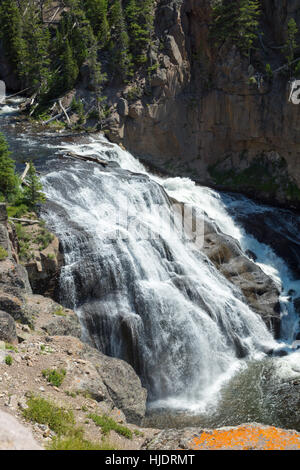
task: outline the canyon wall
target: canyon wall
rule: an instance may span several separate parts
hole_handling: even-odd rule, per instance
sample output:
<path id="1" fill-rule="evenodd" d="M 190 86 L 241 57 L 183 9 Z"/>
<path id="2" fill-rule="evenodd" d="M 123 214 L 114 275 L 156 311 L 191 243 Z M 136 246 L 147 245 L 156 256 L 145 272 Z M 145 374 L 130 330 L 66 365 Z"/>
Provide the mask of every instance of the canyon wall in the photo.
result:
<path id="1" fill-rule="evenodd" d="M 133 96 L 136 90 L 125 88 L 108 92 L 114 111 L 108 120 L 106 132 L 112 141 L 124 144 L 129 150 L 155 166 L 170 173 L 189 176 L 200 183 L 227 190 L 240 191 L 264 201 L 295 208 L 300 208 L 300 139 L 298 130 L 300 114 L 300 107 L 289 102 L 290 78 L 287 71 L 275 71 L 286 63 L 280 47 L 285 41 L 288 20 L 293 16 L 300 27 L 300 1 L 262 1 L 261 32 L 258 48 L 251 55 L 251 64 L 247 57 L 242 56 L 237 46 L 227 43 L 217 48 L 210 32 L 212 9 L 210 0 L 160 0 L 157 6 L 155 40 L 150 53 L 154 63 L 160 64 L 150 78 L 141 78 L 136 87 L 145 85 L 146 93 L 141 96 Z M 273 70 L 273 78 L 268 78 L 264 68 L 268 62 Z"/>

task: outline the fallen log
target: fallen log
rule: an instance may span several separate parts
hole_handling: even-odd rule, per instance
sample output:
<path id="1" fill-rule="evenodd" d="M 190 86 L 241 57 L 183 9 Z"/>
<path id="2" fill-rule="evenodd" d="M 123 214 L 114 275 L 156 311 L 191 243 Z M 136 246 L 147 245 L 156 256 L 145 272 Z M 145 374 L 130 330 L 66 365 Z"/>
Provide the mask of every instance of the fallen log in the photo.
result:
<path id="1" fill-rule="evenodd" d="M 106 166 L 108 163 L 107 161 L 98 159 L 97 157 L 94 157 L 90 155 L 84 155 L 86 156 L 76 154 L 72 152 L 67 152 L 66 155 L 71 157 L 77 159 L 84 161 L 88 161 Z"/>
<path id="2" fill-rule="evenodd" d="M 10 220 L 15 221 L 22 223 L 31 224 L 36 224 L 40 222 L 37 220 L 26 219 L 16 218 L 10 217 Z"/>
<path id="3" fill-rule="evenodd" d="M 42 125 L 46 125 L 53 121 L 57 119 L 60 119 L 64 114 L 65 116 L 65 111 L 66 113 L 72 108 L 68 107 L 70 108 L 67 108 L 67 110 L 65 110 L 58 114 L 45 121 L 42 121 Z"/>
<path id="4" fill-rule="evenodd" d="M 61 100 L 59 98 L 58 102 L 60 107 L 66 118 L 69 125 L 71 124 L 71 122 L 66 110 L 62 104 Z"/>
<path id="5" fill-rule="evenodd" d="M 26 161 L 26 166 L 24 171 L 21 177 L 21 183 L 24 183 L 24 181 L 29 170 L 30 166 L 31 165 L 27 162 Z"/>

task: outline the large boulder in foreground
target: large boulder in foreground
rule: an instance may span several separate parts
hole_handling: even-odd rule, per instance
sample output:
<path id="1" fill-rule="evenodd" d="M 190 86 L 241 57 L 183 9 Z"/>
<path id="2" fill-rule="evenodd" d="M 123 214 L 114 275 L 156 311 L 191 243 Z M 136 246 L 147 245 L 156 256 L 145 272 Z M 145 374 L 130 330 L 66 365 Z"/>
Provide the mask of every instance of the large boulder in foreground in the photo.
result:
<path id="1" fill-rule="evenodd" d="M 85 345 L 83 357 L 91 362 L 96 368 L 101 378 L 101 381 L 105 386 L 111 400 L 118 409 L 122 410 L 128 422 L 140 425 L 145 415 L 147 394 L 146 389 L 142 387 L 141 382 L 134 370 L 128 363 L 122 360 L 109 357 L 104 355 L 100 352 L 88 346 Z"/>
<path id="2" fill-rule="evenodd" d="M 171 429 L 162 431 L 153 439 L 145 443 L 144 449 L 155 450 L 255 450 L 300 450 L 300 433 L 290 430 L 286 430 L 254 423 L 240 425 L 235 427 L 225 427 L 217 429 L 206 429 L 188 428 L 181 430 Z"/>
<path id="3" fill-rule="evenodd" d="M 39 445 L 34 439 L 30 430 L 22 425 L 12 416 L 4 412 L 0 411 L 0 450 L 44 450 Z"/>

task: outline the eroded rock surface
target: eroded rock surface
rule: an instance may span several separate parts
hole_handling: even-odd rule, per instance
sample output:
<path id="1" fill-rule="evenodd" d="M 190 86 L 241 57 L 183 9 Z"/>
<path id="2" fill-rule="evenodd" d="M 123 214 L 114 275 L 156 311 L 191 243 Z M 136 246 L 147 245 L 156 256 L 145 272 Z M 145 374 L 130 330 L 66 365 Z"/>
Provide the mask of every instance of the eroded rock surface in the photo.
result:
<path id="1" fill-rule="evenodd" d="M 12 416 L 0 410 L 0 450 L 44 450 L 34 439 L 30 430 L 21 424 Z"/>
<path id="2" fill-rule="evenodd" d="M 188 428 L 181 430 L 164 430 L 147 443 L 144 449 L 151 450 L 300 450 L 300 433 L 290 430 L 285 430 L 269 426 L 265 426 L 255 423 L 250 423 L 234 427 L 227 427 L 215 429 L 206 429 Z"/>

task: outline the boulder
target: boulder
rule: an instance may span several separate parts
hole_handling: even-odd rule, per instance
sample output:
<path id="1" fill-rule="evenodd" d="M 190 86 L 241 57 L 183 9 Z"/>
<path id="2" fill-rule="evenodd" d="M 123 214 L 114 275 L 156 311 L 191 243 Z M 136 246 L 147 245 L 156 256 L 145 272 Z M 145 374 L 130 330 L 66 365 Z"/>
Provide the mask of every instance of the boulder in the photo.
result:
<path id="1" fill-rule="evenodd" d="M 212 223 L 206 221 L 205 226 L 204 242 L 203 251 L 214 264 L 219 271 L 232 283 L 239 288 L 250 308 L 260 315 L 270 330 L 274 332 L 275 337 L 279 337 L 280 331 L 280 305 L 279 300 L 280 292 L 274 281 L 262 271 L 262 269 L 258 266 L 243 253 L 237 241 L 231 237 L 218 232 Z"/>
<path id="2" fill-rule="evenodd" d="M 157 70 L 157 71 L 151 78 L 151 87 L 162 87 L 166 84 L 167 80 L 167 75 L 165 70 L 163 69 L 159 70 Z"/>
<path id="3" fill-rule="evenodd" d="M 21 424 L 12 416 L 4 412 L 0 411 L 0 450 L 43 450 L 41 446 L 35 441 L 30 430 Z"/>
<path id="4" fill-rule="evenodd" d="M 120 116 L 124 117 L 127 116 L 129 111 L 128 106 L 128 102 L 124 98 L 120 98 L 117 104 L 117 110 Z"/>
<path id="5" fill-rule="evenodd" d="M 43 330 L 47 332 L 51 336 L 71 336 L 81 338 L 81 329 L 79 321 L 76 315 L 58 316 L 54 318 L 54 319 L 42 327 Z"/>
<path id="6" fill-rule="evenodd" d="M 85 346 L 83 357 L 91 362 L 96 368 L 106 389 L 111 400 L 118 409 L 122 410 L 128 421 L 137 425 L 141 424 L 146 412 L 146 405 L 147 393 L 146 389 L 142 387 L 141 382 L 134 370 L 129 364 L 122 360 L 109 357 L 104 355 L 100 352 L 88 346 Z"/>
<path id="7" fill-rule="evenodd" d="M 255 423 L 248 423 L 233 427 L 225 427 L 214 429 L 186 428 L 187 429 L 171 429 L 162 431 L 152 439 L 148 440 L 142 449 L 151 450 L 300 450 L 300 433 L 295 431 L 282 429 Z"/>
<path id="8" fill-rule="evenodd" d="M 13 344 L 17 344 L 18 342 L 15 323 L 13 318 L 9 314 L 5 312 L 0 310 L 0 341 L 5 341 L 5 342 Z"/>

